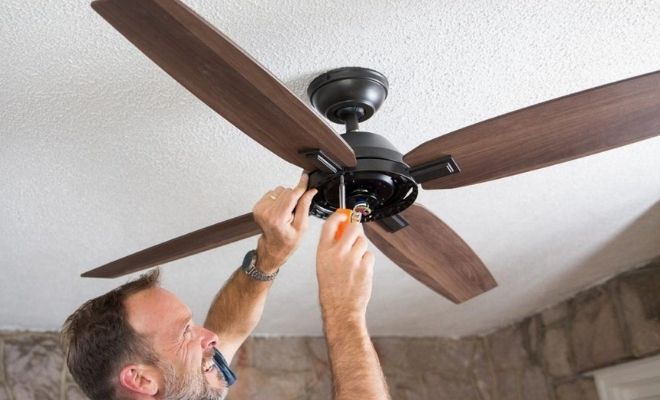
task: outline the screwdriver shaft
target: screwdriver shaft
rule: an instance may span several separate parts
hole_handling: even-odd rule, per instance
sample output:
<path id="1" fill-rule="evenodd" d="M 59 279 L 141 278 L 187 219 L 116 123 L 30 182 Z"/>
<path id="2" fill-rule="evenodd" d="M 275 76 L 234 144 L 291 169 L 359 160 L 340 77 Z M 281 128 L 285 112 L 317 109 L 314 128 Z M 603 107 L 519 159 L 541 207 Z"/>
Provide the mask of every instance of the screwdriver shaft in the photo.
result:
<path id="1" fill-rule="evenodd" d="M 345 184 L 344 175 L 342 174 L 339 179 L 339 208 L 341 209 L 345 209 L 346 207 L 346 201 Z"/>

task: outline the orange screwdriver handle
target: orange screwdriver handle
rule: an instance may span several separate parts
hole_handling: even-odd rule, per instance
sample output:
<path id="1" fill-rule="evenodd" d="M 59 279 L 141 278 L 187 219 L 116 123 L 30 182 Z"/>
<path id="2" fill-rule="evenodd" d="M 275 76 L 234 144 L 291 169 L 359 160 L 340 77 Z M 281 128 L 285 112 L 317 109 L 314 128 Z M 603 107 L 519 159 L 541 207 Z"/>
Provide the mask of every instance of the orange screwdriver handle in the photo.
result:
<path id="1" fill-rule="evenodd" d="M 335 234 L 335 240 L 338 241 L 342 236 L 348 223 L 351 223 L 352 214 L 353 212 L 351 209 L 339 208 L 335 210 L 337 211 L 336 212 L 341 214 L 346 215 L 346 220 L 340 223 Z"/>

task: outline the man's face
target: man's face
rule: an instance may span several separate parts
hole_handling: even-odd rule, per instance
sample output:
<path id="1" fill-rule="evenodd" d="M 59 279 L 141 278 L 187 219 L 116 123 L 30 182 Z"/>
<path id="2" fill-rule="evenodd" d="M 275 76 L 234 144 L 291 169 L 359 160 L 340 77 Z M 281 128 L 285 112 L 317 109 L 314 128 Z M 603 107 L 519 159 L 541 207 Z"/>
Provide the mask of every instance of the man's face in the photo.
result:
<path id="1" fill-rule="evenodd" d="M 173 294 L 159 287 L 154 287 L 131 295 L 126 301 L 129 323 L 136 331 L 149 339 L 160 360 L 159 367 L 161 374 L 159 385 L 159 392 L 164 399 L 179 399 L 188 398 L 215 400 L 223 399 L 227 391 L 227 385 L 212 359 L 214 347 L 219 339 L 214 333 L 193 323 L 190 309 Z"/>

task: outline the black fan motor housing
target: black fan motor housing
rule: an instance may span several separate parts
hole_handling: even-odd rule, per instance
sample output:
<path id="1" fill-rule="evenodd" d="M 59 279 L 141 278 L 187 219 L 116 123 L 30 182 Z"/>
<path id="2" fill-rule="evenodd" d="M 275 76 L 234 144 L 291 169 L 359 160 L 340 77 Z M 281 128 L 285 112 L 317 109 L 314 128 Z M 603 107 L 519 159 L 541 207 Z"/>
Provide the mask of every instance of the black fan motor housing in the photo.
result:
<path id="1" fill-rule="evenodd" d="M 398 213 L 413 204 L 418 194 L 417 184 L 411 176 L 409 167 L 404 162 L 401 154 L 387 139 L 380 135 L 359 130 L 359 123 L 367 120 L 376 112 L 386 99 L 389 87 L 388 79 L 381 73 L 372 69 L 357 67 L 345 67 L 329 71 L 318 76 L 309 84 L 308 93 L 311 103 L 320 113 L 333 122 L 345 124 L 347 133 L 340 135 L 353 148 L 358 163 L 355 168 L 333 173 L 322 170 L 317 170 L 310 173 L 309 187 L 319 189 L 313 200 L 310 213 L 321 218 L 328 218 L 339 206 L 339 176 L 344 175 L 346 199 L 346 207 L 362 214 L 361 222 L 368 222 L 384 218 Z"/>
<path id="2" fill-rule="evenodd" d="M 358 131 L 352 131 L 341 135 L 346 142 L 352 147 L 356 154 L 357 166 L 352 169 L 334 173 L 317 170 L 310 173 L 309 187 L 319 189 L 312 202 L 310 213 L 324 219 L 333 213 L 339 206 L 339 178 L 343 173 L 345 182 L 346 207 L 362 214 L 361 222 L 368 222 L 384 218 L 399 213 L 413 204 L 418 194 L 417 182 L 410 176 L 409 168 L 403 161 L 401 153 L 384 137 L 374 133 Z"/>

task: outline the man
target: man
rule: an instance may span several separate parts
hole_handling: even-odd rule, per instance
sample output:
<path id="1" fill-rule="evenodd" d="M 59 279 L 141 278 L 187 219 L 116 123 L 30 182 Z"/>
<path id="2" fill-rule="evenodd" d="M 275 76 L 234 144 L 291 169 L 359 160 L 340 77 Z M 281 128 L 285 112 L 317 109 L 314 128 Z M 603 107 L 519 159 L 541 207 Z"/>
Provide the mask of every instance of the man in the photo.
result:
<path id="1" fill-rule="evenodd" d="M 158 269 L 86 303 L 66 320 L 62 332 L 68 367 L 79 386 L 92 399 L 224 399 L 232 379 L 231 372 L 226 366 L 261 318 L 266 297 L 274 277 L 298 245 L 308 225 L 309 208 L 316 189 L 306 190 L 308 177 L 304 175 L 294 189 L 279 187 L 266 193 L 253 208 L 254 217 L 264 233 L 259 239 L 255 255 L 249 252 L 244 264 L 249 266 L 236 271 L 214 299 L 203 327 L 194 323 L 189 309 L 175 295 L 158 286 Z M 365 318 L 367 305 L 371 292 L 374 257 L 367 249 L 367 242 L 360 224 L 349 224 L 339 241 L 334 239 L 335 233 L 345 217 L 336 213 L 328 218 L 323 228 L 317 252 L 317 275 L 321 307 L 335 391 L 335 399 L 390 399 L 378 359 L 368 335 Z"/>

